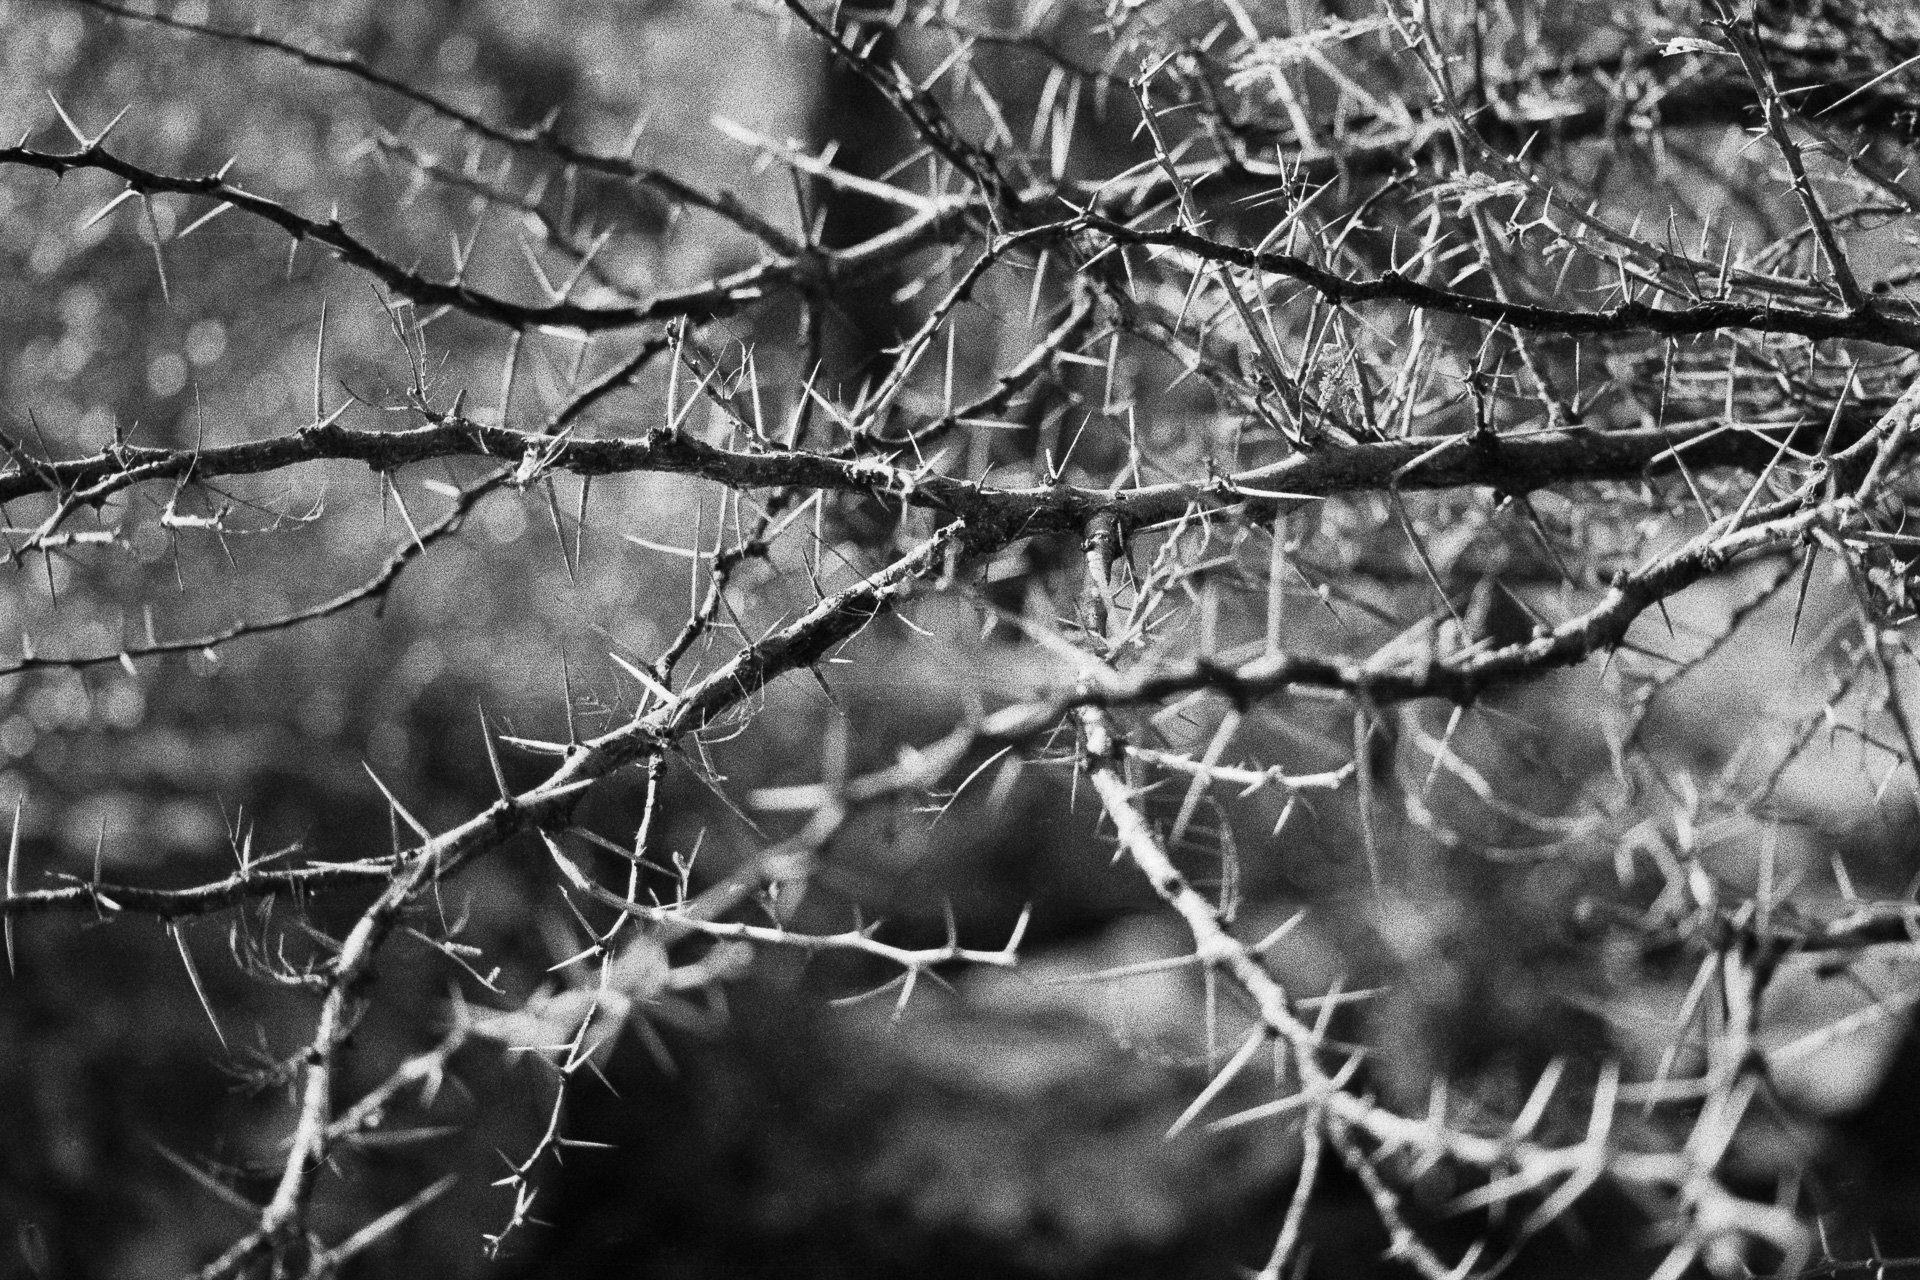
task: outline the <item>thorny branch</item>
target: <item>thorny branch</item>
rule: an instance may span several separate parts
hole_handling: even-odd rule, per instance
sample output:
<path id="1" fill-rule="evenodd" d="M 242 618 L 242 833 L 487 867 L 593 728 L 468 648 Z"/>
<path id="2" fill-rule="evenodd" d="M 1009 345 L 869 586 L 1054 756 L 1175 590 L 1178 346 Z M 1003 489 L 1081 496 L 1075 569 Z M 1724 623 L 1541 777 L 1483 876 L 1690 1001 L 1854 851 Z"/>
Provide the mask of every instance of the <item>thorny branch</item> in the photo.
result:
<path id="1" fill-rule="evenodd" d="M 1842 859 L 1780 867 L 1778 827 L 1838 821 L 1789 782 L 1842 738 L 1861 750 L 1862 810 L 1916 787 L 1911 698 L 1920 539 L 1908 532 L 1920 323 L 1884 229 L 1912 239 L 1910 32 L 1841 21 L 1845 5 L 1559 19 L 1547 5 L 1393 5 L 1344 21 L 1223 4 L 1197 28 L 1150 5 L 1040 6 L 1009 25 L 963 4 L 821 9 L 799 0 L 754 10 L 769 39 L 810 42 L 887 107 L 897 152 L 885 164 L 716 120 L 743 167 L 732 183 L 682 173 L 583 142 L 570 119 L 504 125 L 417 69 L 194 15 L 72 0 L 107 30 L 254 57 L 416 114 L 353 151 L 474 212 L 464 233 L 349 167 L 324 219 L 292 182 L 149 165 L 138 119 L 90 133 L 60 95 L 0 158 L 10 217 L 76 237 L 136 203 L 166 300 L 191 236 L 223 213 L 326 252 L 394 342 L 330 359 L 323 309 L 309 411 L 239 409 L 240 422 L 148 444 L 55 428 L 21 404 L 0 479 L 17 600 L 45 572 L 6 681 L 113 680 L 163 688 L 183 655 L 265 651 L 319 621 L 390 602 L 461 553 L 491 513 L 544 502 L 581 615 L 583 546 L 608 530 L 636 576 L 685 561 L 689 599 L 640 649 L 616 640 L 600 731 L 579 733 L 565 664 L 566 740 L 505 735 L 549 770 L 516 788 L 484 728 L 495 799 L 435 829 L 370 769 L 395 834 L 390 851 L 332 860 L 291 849 L 197 884 L 45 862 L 54 883 L 25 882 L 18 813 L 0 906 L 12 965 L 27 916 L 182 919 L 338 898 L 349 922 L 306 966 L 256 959 L 256 969 L 316 999 L 312 1029 L 278 1070 L 295 1117 L 256 1220 L 202 1275 L 327 1275 L 449 1192 L 440 1180 L 335 1243 L 321 1237 L 322 1174 L 409 1105 L 425 1110 L 476 1039 L 541 1053 L 555 1069 L 543 1136 L 509 1162 L 507 1232 L 522 1227 L 565 1142 L 567 1088 L 650 1010 L 745 979 L 768 949 L 831 959 L 853 993 L 898 989 L 896 1012 L 970 966 L 1016 967 L 1047 919 L 1031 902 L 1013 926 L 947 914 L 942 942 L 894 941 L 888 920 L 836 917 L 818 886 L 864 810 L 923 799 L 938 816 L 1031 763 L 1063 765 L 1098 798 L 1105 840 L 1189 937 L 1209 1034 L 1203 1113 L 1268 1049 L 1269 1096 L 1221 1124 L 1280 1119 L 1303 1145 L 1262 1278 L 1293 1273 L 1334 1161 L 1372 1202 L 1391 1253 L 1427 1278 L 1495 1275 L 1603 1182 L 1626 1190 L 1660 1243 L 1655 1275 L 1825 1272 L 1811 1161 L 1754 1190 L 1742 1141 L 1781 1083 L 1766 1050 L 1772 983 L 1920 938 L 1910 889 L 1856 886 Z M 1311 916 L 1470 918 L 1496 873 L 1508 823 L 1555 840 L 1527 851 L 1611 883 L 1565 904 L 1573 926 L 1620 940 L 1640 967 L 1611 996 L 1679 954 L 1696 972 L 1670 1040 L 1650 1055 L 1624 1032 L 1472 1076 L 1434 1051 L 1426 1114 L 1396 1073 L 1393 1044 L 1240 930 L 1245 880 Z M 800 821 L 715 878 L 663 841 L 666 772 L 683 768 L 731 806 L 714 750 L 763 731 L 773 682 L 806 672 L 840 715 L 833 663 L 904 664 L 907 684 L 981 673 L 934 732 L 892 730 L 895 764 L 858 773 L 842 758 L 757 798 Z M 144 578 L 117 601 L 109 575 L 158 537 L 177 568 L 216 547 L 241 579 L 227 540 L 306 522 L 288 495 L 365 466 L 408 529 L 350 589 L 160 634 Z M 518 1009 L 472 964 L 439 904 L 466 871 L 525 848 L 584 942 Z M 402 934 L 455 961 L 448 1027 L 355 1097 L 346 1066 Z M 660 244 L 550 198 L 586 177 L 702 220 L 748 248 L 687 280 L 647 265 Z M 1799 664 L 1741 731 L 1675 733 L 1691 696 L 1761 642 Z M 1340 885 L 1363 909 L 1297 891 L 1316 855 L 1348 844 L 1369 855 Z M 587 801 L 639 775 L 643 816 L 632 840 L 608 838 Z M 1440 1166 L 1475 1243 L 1448 1247 L 1414 1186 Z M 56 639 L 46 619 L 147 607 L 147 640 L 114 644 L 104 621 Z M 327 379 L 404 366 L 404 394 L 328 404 Z M 1241 1051 L 1215 1061 L 1216 982 L 1252 1021 Z M 1599 724 L 1603 764 L 1508 741 L 1576 737 Z M 791 180 L 793 208 L 752 196 L 745 161 Z M 464 161 L 407 136 L 424 119 L 468 149 Z M 1728 854 L 1724 834 L 1765 828 L 1757 859 Z M 516 275 L 486 259 L 490 228 L 517 247 Z M 403 483 L 450 505 L 416 526 Z M 886 211 L 843 236 L 843 211 L 862 199 Z M 1882 822 L 1890 849 L 1911 835 L 1912 806 Z M 396 246 L 450 238 L 450 266 Z M 559 483 L 579 489 L 569 530 Z"/>

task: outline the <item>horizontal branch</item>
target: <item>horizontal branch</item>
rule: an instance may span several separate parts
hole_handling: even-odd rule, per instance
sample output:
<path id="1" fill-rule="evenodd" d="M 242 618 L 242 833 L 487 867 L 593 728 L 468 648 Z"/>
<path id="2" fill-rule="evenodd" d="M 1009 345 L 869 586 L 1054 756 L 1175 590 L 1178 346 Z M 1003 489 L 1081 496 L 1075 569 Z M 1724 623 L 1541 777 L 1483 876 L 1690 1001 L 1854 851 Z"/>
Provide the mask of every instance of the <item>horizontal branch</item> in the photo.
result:
<path id="1" fill-rule="evenodd" d="M 863 954 L 900 967 L 913 975 L 950 964 L 1011 967 L 1020 960 L 1018 948 L 1028 920 L 1024 915 L 1003 947 L 989 950 L 963 947 L 953 938 L 939 947 L 909 948 L 882 942 L 875 936 L 876 924 L 829 934 L 806 933 L 779 926 L 715 920 L 687 912 L 683 906 L 652 905 L 625 898 L 583 878 L 575 885 L 600 902 L 640 920 L 721 941 L 734 941 L 818 954 L 833 952 Z"/>
<path id="2" fill-rule="evenodd" d="M 65 496 L 86 488 L 94 504 L 134 484 L 268 473 L 308 461 L 358 461 L 382 472 L 425 461 L 467 457 L 518 462 L 533 455 L 540 469 L 589 476 L 663 472 L 695 476 L 738 489 L 789 487 L 861 494 L 898 505 L 931 509 L 1022 536 L 1078 529 L 1090 515 L 1107 511 L 1136 527 L 1172 520 L 1193 508 L 1243 505 L 1262 516 L 1291 501 L 1366 492 L 1484 487 L 1512 496 L 1563 484 L 1641 479 L 1685 465 L 1696 473 L 1726 466 L 1757 471 L 1779 454 L 1782 436 L 1751 427 L 1736 429 L 1716 420 L 1668 428 L 1539 430 L 1490 437 L 1426 436 L 1325 447 L 1240 473 L 1122 489 L 1062 484 L 1005 488 L 871 459 L 849 459 L 803 450 L 724 448 L 663 427 L 630 438 L 564 439 L 449 415 L 421 427 L 389 432 L 329 422 L 268 439 L 192 450 L 118 444 L 84 458 L 36 462 L 0 476 L 0 503 L 43 492 Z M 1817 444 L 1815 428 L 1781 425 L 1779 432 Z"/>
<path id="3" fill-rule="evenodd" d="M 1084 215 L 1079 225 L 1118 243 L 1173 248 L 1210 263 L 1223 263 L 1298 281 L 1331 302 L 1344 305 L 1381 301 L 1399 302 L 1430 312 L 1458 315 L 1520 330 L 1573 337 L 1650 335 L 1682 337 L 1737 330 L 1795 335 L 1812 340 L 1846 339 L 1920 351 L 1920 324 L 1888 316 L 1874 303 L 1845 314 L 1766 304 L 1714 301 L 1663 309 L 1635 301 L 1603 310 L 1582 310 L 1499 300 L 1432 285 L 1389 271 L 1371 279 L 1355 279 L 1326 269 L 1294 255 L 1229 245 L 1179 228 L 1147 230 L 1095 215 Z"/>
<path id="4" fill-rule="evenodd" d="M 1806 506 L 1791 499 L 1760 512 L 1757 522 L 1730 531 L 1712 529 L 1634 572 L 1619 575 L 1594 607 L 1526 641 L 1488 649 L 1469 647 L 1397 659 L 1389 665 L 1342 655 L 1272 652 L 1235 667 L 1204 654 L 1180 663 L 1160 663 L 1105 676 L 1052 700 L 1009 706 L 986 720 L 982 733 L 989 739 L 1022 740 L 1047 731 L 1073 708 L 1113 708 L 1148 705 L 1191 692 L 1209 690 L 1243 706 L 1292 688 L 1317 688 L 1361 696 L 1376 704 L 1435 697 L 1462 705 L 1493 689 L 1582 661 L 1623 641 L 1634 621 L 1650 607 L 1726 567 L 1738 556 L 1794 543 L 1818 528 L 1842 524 L 1857 516 L 1860 508 L 1849 498 Z"/>
<path id="5" fill-rule="evenodd" d="M 383 884 L 392 876 L 392 859 L 376 859 L 346 863 L 329 863 L 271 870 L 243 869 L 222 879 L 177 890 L 106 881 L 75 881 L 58 887 L 18 891 L 0 899 L 0 915 L 13 916 L 68 910 L 91 910 L 103 916 L 127 912 L 165 921 L 208 914 L 263 897 L 292 896 L 347 887 Z"/>
<path id="6" fill-rule="evenodd" d="M 0 148 L 0 163 L 62 175 L 81 169 L 108 172 L 142 195 L 175 194 L 212 198 L 270 223 L 297 241 L 314 241 L 395 292 L 420 304 L 445 307 L 513 329 L 556 328 L 594 334 L 683 319 L 705 322 L 728 317 L 780 287 L 810 291 L 895 262 L 962 213 L 960 206 L 942 207 L 855 249 L 769 260 L 707 283 L 629 306 L 594 306 L 560 299 L 541 304 L 518 303 L 460 282 L 436 280 L 382 255 L 333 217 L 321 222 L 227 181 L 224 172 L 194 177 L 161 174 L 130 162 L 96 143 L 61 155 L 21 146 Z M 1056 222 L 1028 227 L 1021 234 L 1092 232 L 1116 243 L 1175 248 L 1203 260 L 1294 279 L 1338 305 L 1391 301 L 1438 313 L 1458 315 L 1525 331 L 1575 336 L 1692 336 L 1732 330 L 1789 334 L 1813 340 L 1846 339 L 1920 351 L 1920 324 L 1890 317 L 1875 302 L 1845 314 L 1763 304 L 1716 301 L 1666 309 L 1635 301 L 1597 312 L 1483 297 L 1421 282 L 1390 271 L 1369 280 L 1343 276 L 1296 256 L 1229 245 L 1177 228 L 1146 230 L 1091 213 Z"/>

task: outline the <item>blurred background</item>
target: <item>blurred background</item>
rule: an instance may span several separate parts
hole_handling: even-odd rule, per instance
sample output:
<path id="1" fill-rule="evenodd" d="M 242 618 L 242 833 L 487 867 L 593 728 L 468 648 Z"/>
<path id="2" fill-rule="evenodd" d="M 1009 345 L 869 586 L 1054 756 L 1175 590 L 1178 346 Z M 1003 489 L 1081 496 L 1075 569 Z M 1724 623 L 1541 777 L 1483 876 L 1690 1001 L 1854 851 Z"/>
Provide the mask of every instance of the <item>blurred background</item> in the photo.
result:
<path id="1" fill-rule="evenodd" d="M 451 1171 L 458 1183 L 353 1264 L 353 1275 L 1221 1276 L 1261 1264 L 1288 1200 L 1299 1142 L 1281 1121 L 1168 1133 L 1247 1026 L 1190 968 L 1156 966 L 1192 945 L 1113 855 L 1068 759 L 979 759 L 980 779 L 948 805 L 908 799 L 863 810 L 835 839 L 801 922 L 843 928 L 855 908 L 902 944 L 998 946 L 1030 907 L 1025 965 L 839 1004 L 887 978 L 853 961 L 762 955 L 729 982 L 649 1002 L 572 1083 L 558 1122 L 570 1145 L 532 1172 L 539 1197 L 520 1225 L 505 1177 L 542 1139 L 556 1102 L 543 1022 L 582 930 L 537 847 L 516 845 L 463 871 L 438 906 L 467 952 L 398 937 L 346 1061 L 349 1098 L 436 1043 L 464 1004 L 479 1026 L 430 1104 L 321 1175 L 314 1229 L 339 1239 Z M 1341 1016 L 1390 1104 L 1419 1115 L 1438 1079 L 1471 1105 L 1509 1111 L 1547 1062 L 1617 1051 L 1651 1070 L 1685 1040 L 1693 958 L 1621 939 L 1575 908 L 1649 896 L 1630 864 L 1678 845 L 1734 887 L 1775 875 L 1815 898 L 1902 891 L 1912 870 L 1913 809 L 1885 759 L 1884 710 L 1845 680 L 1846 583 L 1766 562 L 1684 595 L 1616 655 L 1485 700 L 1454 725 L 1445 706 L 1399 709 L 1356 731 L 1351 708 L 1299 697 L 1236 721 L 1233 754 L 1296 772 L 1336 769 L 1361 750 L 1397 803 L 1267 790 L 1186 805 L 1181 786 L 1155 794 L 1191 868 L 1257 938 L 1312 908 L 1267 954 L 1293 991 L 1379 990 Z M 397 836 L 382 785 L 437 831 L 493 801 L 485 733 L 558 741 L 618 725 L 640 696 L 610 654 L 651 662 L 705 589 L 705 568 L 670 549 L 712 545 L 745 521 L 739 498 L 689 479 L 647 474 L 494 494 L 381 603 L 199 654 L 0 680 L 0 812 L 18 812 L 22 888 L 88 875 L 178 887 L 228 875 L 240 850 L 340 861 L 389 851 Z M 108 205 L 117 182 L 0 170 L 0 430 L 34 456 L 73 457 L 110 444 L 230 443 L 291 432 L 323 411 L 406 426 L 409 391 L 529 428 L 652 336 L 509 335 L 465 316 L 414 308 L 256 221 L 181 197 Z M 247 970 L 265 955 L 301 964 L 366 905 L 354 893 L 177 921 L 24 916 L 0 1005 L 0 1277 L 187 1274 L 241 1235 L 275 1177 L 294 1107 L 276 1066 L 311 1034 L 312 1002 Z M 567 274 L 560 242 L 608 236 L 577 297 L 653 296 L 753 265 L 761 248 L 729 217 L 490 144 L 359 77 L 53 0 L 0 0 L 0 127 L 54 151 L 120 117 L 108 145 L 159 172 L 210 172 L 352 229 L 393 260 L 524 298 Z M 801 181 L 750 140 L 796 141 L 853 174 L 886 180 L 915 144 L 881 98 L 801 30 L 747 4 L 328 0 L 291 10 L 185 2 L 168 15 L 340 52 L 506 130 L 537 128 L 736 198 L 778 228 L 858 245 L 898 219 L 884 201 Z M 1069 613 L 1076 548 L 1036 543 L 994 562 L 983 591 L 1003 620 L 936 593 L 865 631 L 819 679 L 796 674 L 670 769 L 649 848 L 709 883 L 798 826 L 781 790 L 884 767 L 973 713 L 1049 688 L 1071 668 L 1005 619 Z M 361 584 L 479 466 L 438 464 L 386 474 L 330 462 L 218 484 L 136 491 L 98 525 L 124 531 L 111 548 L 27 557 L 0 583 L 0 632 L 44 654 L 90 654 L 278 615 Z M 1775 987 L 1776 1099 L 1749 1125 L 1739 1166 L 1757 1187 L 1824 1169 L 1836 1226 L 1894 1254 L 1912 1249 L 1911 957 L 1894 947 L 1836 971 L 1806 964 Z M 828 394 L 850 396 L 922 317 L 954 267 L 935 246 L 841 293 L 816 334 L 788 302 L 705 328 L 702 341 L 788 413 L 810 361 Z M 1306 535 L 1311 573 L 1284 601 L 1291 648 L 1371 653 L 1432 604 L 1389 505 L 1329 505 Z M 1465 495 L 1409 498 L 1421 529 L 1449 532 L 1443 573 L 1521 635 L 1568 588 L 1521 515 Z M 1117 364 L 1150 454 L 1190 474 L 1230 430 L 1211 392 L 1146 351 Z M 1539 518 L 1602 575 L 1681 527 L 1669 490 L 1541 496 Z M 1118 172 L 1140 156 L 1130 105 L 1049 77 L 1049 59 L 1002 50 L 974 57 L 1002 103 L 1085 94 L 1067 173 Z M 1639 1275 L 1662 1252 L 1645 1207 L 1602 1194 L 1522 1256 L 1524 1274 Z M 1269 601 L 1237 587 L 1268 550 L 1222 535 L 1186 581 L 1193 643 L 1225 653 L 1267 634 Z M 1363 1188 L 1333 1173 L 1309 1215 L 1307 1275 L 1400 1274 Z M 951 375 L 976 395 L 1041 332 L 1024 286 L 997 278 L 960 318 Z M 982 3 L 965 21 L 1031 28 L 1059 58 L 1098 69 L 1114 47 L 1097 11 Z M 818 515 L 823 582 L 850 582 L 895 536 L 884 511 L 846 502 Z M 814 599 L 801 555 L 745 562 L 730 598 L 748 635 Z M 976 459 L 1008 484 L 1034 479 L 1072 430 L 1043 404 Z M 581 431 L 633 435 L 664 422 L 669 360 L 598 401 Z M 1551 20 L 1568 57 L 1614 58 L 1665 30 L 1656 14 Z M 1660 203 L 1630 154 L 1597 160 L 1604 139 L 1566 161 L 1603 194 Z M 638 780 L 613 780 L 588 799 L 582 823 L 628 842 L 641 821 Z M 951 31 L 883 33 L 880 51 L 927 76 L 952 52 Z M 1167 742 L 1200 752 L 1232 713 L 1198 702 L 1168 716 Z M 1729 192 L 1751 177 L 1712 121 L 1687 136 Z M 1062 370 L 1060 385 L 1112 403 L 1111 367 Z M 514 786 L 545 775 L 539 755 L 505 751 Z M 1125 453 L 1113 438 L 1087 443 L 1089 475 Z M 1437 1211 L 1456 1191 L 1435 1174 L 1412 1199 Z M 732 652 L 729 630 L 691 657 L 696 669 Z M 47 511 L 20 503 L 7 525 L 30 530 Z M 1460 396 L 1435 416 L 1458 426 L 1474 408 Z"/>

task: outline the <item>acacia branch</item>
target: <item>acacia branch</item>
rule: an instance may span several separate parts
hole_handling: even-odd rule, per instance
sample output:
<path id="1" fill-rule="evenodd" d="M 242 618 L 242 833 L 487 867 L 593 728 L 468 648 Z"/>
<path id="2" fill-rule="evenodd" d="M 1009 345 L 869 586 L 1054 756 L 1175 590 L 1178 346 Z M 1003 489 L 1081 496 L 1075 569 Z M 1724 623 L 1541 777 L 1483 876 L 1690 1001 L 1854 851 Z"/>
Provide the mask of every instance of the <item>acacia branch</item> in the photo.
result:
<path id="1" fill-rule="evenodd" d="M 84 458 L 41 462 L 0 476 L 0 500 L 100 486 L 97 500 L 139 483 L 267 473 L 309 461 L 358 461 L 383 472 L 430 460 L 470 458 L 517 461 L 535 453 L 544 469 L 586 476 L 657 473 L 697 476 L 736 489 L 789 488 L 858 494 L 901 507 L 918 507 L 1029 534 L 1075 530 L 1093 513 L 1109 511 L 1135 528 L 1175 519 L 1191 507 L 1242 506 L 1256 518 L 1297 500 L 1371 492 L 1485 487 L 1509 496 L 1569 484 L 1648 478 L 1685 466 L 1696 472 L 1725 467 L 1759 470 L 1779 455 L 1782 440 L 1813 446 L 1819 433 L 1810 426 L 1782 425 L 1777 436 L 1715 420 L 1666 428 L 1543 430 L 1507 433 L 1492 441 L 1456 434 L 1328 446 L 1234 474 L 1121 489 L 1065 484 L 1004 488 L 874 459 L 853 459 L 807 450 L 725 448 L 664 427 L 635 436 L 561 439 L 448 414 L 422 427 L 393 431 L 357 428 L 334 422 L 256 441 L 188 450 L 120 444 Z"/>
<path id="2" fill-rule="evenodd" d="M 1714 301 L 1661 309 L 1636 300 L 1598 311 L 1498 300 L 1429 284 L 1391 270 L 1371 279 L 1354 279 L 1318 266 L 1298 256 L 1233 246 L 1174 227 L 1152 231 L 1091 214 L 1082 216 L 1081 224 L 1117 243 L 1160 246 L 1181 250 L 1204 262 L 1228 264 L 1298 281 L 1334 304 L 1349 305 L 1389 300 L 1440 314 L 1458 315 L 1519 330 L 1572 337 L 1652 335 L 1673 338 L 1736 330 L 1794 335 L 1811 340 L 1849 339 L 1909 350 L 1920 350 L 1920 323 L 1887 316 L 1871 305 L 1841 314 L 1780 305 Z"/>

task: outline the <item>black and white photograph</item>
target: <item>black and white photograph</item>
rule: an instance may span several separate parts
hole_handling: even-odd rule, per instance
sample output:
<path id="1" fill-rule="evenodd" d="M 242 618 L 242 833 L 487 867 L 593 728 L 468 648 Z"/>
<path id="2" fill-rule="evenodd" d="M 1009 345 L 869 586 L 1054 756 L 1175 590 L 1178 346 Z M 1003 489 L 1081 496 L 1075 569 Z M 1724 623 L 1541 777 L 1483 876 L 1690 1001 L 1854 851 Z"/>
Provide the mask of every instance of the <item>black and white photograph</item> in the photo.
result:
<path id="1" fill-rule="evenodd" d="M 0 1280 L 1920 1280 L 1920 520 L 1920 6 L 1822 0 L 0 0 Z"/>

